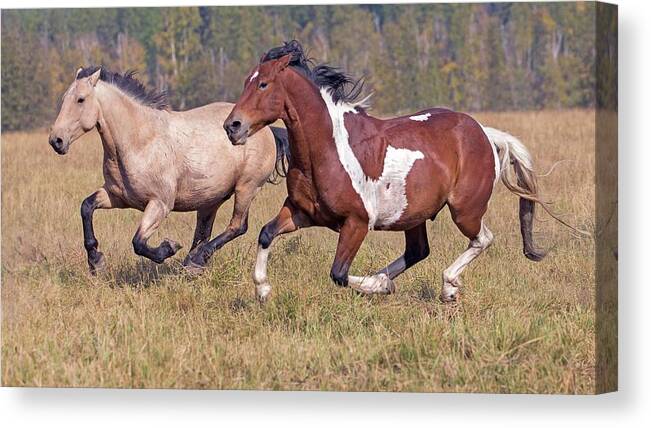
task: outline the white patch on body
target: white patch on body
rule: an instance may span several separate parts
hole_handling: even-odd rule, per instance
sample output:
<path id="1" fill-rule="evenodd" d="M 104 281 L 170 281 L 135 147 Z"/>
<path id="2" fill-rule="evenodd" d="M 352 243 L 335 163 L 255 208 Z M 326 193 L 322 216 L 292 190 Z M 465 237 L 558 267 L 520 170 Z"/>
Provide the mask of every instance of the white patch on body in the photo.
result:
<path id="1" fill-rule="evenodd" d="M 428 119 L 431 115 L 430 113 L 427 113 L 419 115 L 411 116 L 410 115 L 409 119 L 415 121 L 427 121 Z"/>
<path id="2" fill-rule="evenodd" d="M 259 74 L 259 72 L 256 68 L 256 70 L 251 76 L 249 82 L 252 82 Z"/>
<path id="3" fill-rule="evenodd" d="M 377 180 L 367 177 L 349 144 L 349 135 L 344 124 L 344 113 L 357 114 L 356 105 L 344 103 L 335 103 L 327 89 L 321 88 L 321 95 L 325 102 L 332 122 L 333 135 L 339 159 L 346 172 L 350 178 L 354 189 L 359 195 L 367 212 L 369 220 L 368 229 L 388 226 L 396 222 L 405 210 L 408 204 L 406 193 L 406 178 L 415 161 L 425 157 L 422 152 L 388 146 L 384 161 L 383 172 Z"/>

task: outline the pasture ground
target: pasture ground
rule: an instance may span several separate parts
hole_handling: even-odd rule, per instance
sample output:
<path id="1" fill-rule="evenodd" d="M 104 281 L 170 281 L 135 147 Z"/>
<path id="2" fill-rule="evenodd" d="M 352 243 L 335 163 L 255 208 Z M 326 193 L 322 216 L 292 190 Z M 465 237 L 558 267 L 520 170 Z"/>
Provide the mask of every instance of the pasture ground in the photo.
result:
<path id="1" fill-rule="evenodd" d="M 151 242 L 170 236 L 187 247 L 161 267 L 134 255 L 130 242 L 141 215 L 135 210 L 96 211 L 95 230 L 110 269 L 101 279 L 87 273 L 79 213 L 80 202 L 101 184 L 101 145 L 95 131 L 74 144 L 66 157 L 57 156 L 47 144 L 45 132 L 2 134 L 2 385 L 11 386 L 344 390 L 553 393 L 592 393 L 595 386 L 595 307 L 594 241 L 576 237 L 539 210 L 535 233 L 540 245 L 552 250 L 541 264 L 529 261 L 522 256 L 516 198 L 499 184 L 486 220 L 496 237 L 495 244 L 463 273 L 462 302 L 450 307 L 438 302 L 442 271 L 468 244 L 444 211 L 428 227 L 432 250 L 430 257 L 398 278 L 395 295 L 369 298 L 332 285 L 328 275 L 336 244 L 336 234 L 325 229 L 305 229 L 275 241 L 269 267 L 273 288 L 271 300 L 264 306 L 256 304 L 251 277 L 257 235 L 263 224 L 277 213 L 286 193 L 285 185 L 266 185 L 252 205 L 249 232 L 217 253 L 205 275 L 194 280 L 183 276 L 180 265 L 193 236 L 194 214 L 172 213 Z M 537 112 L 476 114 L 481 123 L 508 131 L 520 137 L 532 152 L 542 174 L 558 160 L 567 160 L 540 181 L 547 197 L 566 220 L 588 230 L 594 229 L 594 112 L 588 111 Z M 374 232 L 368 237 L 353 266 L 352 274 L 372 273 L 403 252 L 403 234 Z M 231 202 L 219 212 L 214 232 L 222 230 L 229 221 Z"/>

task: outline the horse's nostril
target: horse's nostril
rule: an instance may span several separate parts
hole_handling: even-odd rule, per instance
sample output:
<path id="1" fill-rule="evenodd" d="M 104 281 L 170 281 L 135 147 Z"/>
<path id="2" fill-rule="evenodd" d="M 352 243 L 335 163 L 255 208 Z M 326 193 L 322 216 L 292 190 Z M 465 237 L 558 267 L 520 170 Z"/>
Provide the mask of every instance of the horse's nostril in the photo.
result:
<path id="1" fill-rule="evenodd" d="M 230 127 L 233 130 L 238 130 L 240 128 L 241 124 L 241 122 L 236 120 L 234 121 L 232 121 Z"/>
<path id="2" fill-rule="evenodd" d="M 55 140 L 56 144 L 62 144 L 63 142 L 62 138 L 58 137 Z"/>

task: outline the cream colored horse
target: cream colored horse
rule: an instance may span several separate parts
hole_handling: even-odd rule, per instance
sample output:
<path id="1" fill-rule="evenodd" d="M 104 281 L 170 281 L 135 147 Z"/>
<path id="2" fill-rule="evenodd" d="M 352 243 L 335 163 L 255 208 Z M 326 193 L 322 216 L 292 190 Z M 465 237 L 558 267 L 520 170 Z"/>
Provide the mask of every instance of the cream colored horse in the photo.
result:
<path id="1" fill-rule="evenodd" d="M 286 154 L 286 131 L 278 128 L 265 129 L 250 140 L 252 144 L 233 146 L 221 126 L 234 105 L 227 103 L 215 103 L 183 112 L 170 111 L 163 93 L 148 91 L 129 71 L 123 75 L 97 67 L 79 68 L 73 82 L 63 96 L 61 109 L 49 135 L 49 143 L 59 155 L 66 154 L 72 142 L 94 128 L 99 131 L 104 151 L 103 172 L 105 183 L 82 202 L 81 211 L 84 239 L 90 270 L 94 273 L 104 267 L 105 262 L 94 233 L 92 220 L 95 209 L 135 208 L 144 212 L 132 241 L 135 253 L 159 263 L 174 255 L 182 246 L 176 242 L 166 238 L 155 248 L 146 242 L 171 211 L 197 211 L 197 222 L 191 250 L 183 264 L 194 273 L 202 269 L 211 255 L 229 241 L 246 232 L 249 206 L 260 188 L 271 176 L 277 163 L 276 153 Z M 224 232 L 209 242 L 216 211 L 233 193 L 235 197 L 234 209 L 230 223 Z M 281 166 L 284 157 L 278 156 L 278 161 Z"/>

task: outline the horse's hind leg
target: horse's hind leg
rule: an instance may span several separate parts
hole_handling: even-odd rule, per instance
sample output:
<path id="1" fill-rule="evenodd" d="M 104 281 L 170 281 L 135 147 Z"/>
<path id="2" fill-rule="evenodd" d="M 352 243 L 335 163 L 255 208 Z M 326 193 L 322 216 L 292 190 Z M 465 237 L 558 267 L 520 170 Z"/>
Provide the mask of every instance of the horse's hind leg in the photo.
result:
<path id="1" fill-rule="evenodd" d="M 217 205 L 206 209 L 201 209 L 197 211 L 197 218 L 194 236 L 190 252 L 198 246 L 209 240 L 212 233 L 213 226 L 217 211 L 221 205 L 221 203 Z"/>
<path id="2" fill-rule="evenodd" d="M 252 184 L 240 186 L 237 190 L 236 188 L 233 214 L 230 221 L 225 231 L 218 235 L 214 239 L 199 246 L 190 252 L 184 265 L 189 272 L 194 273 L 200 273 L 204 268 L 211 256 L 224 245 L 234 239 L 244 234 L 248 229 L 248 214 L 251 203 L 260 188 Z"/>
<path id="3" fill-rule="evenodd" d="M 105 268 L 105 260 L 103 254 L 98 249 L 98 242 L 95 236 L 93 225 L 93 214 L 96 209 L 103 209 L 122 208 L 123 204 L 119 199 L 112 196 L 102 187 L 88 197 L 82 202 L 80 212 L 81 210 L 82 225 L 84 237 L 84 246 L 87 252 L 87 259 L 91 274 L 95 274 Z"/>
<path id="4" fill-rule="evenodd" d="M 443 273 L 443 285 L 440 299 L 444 302 L 452 302 L 457 300 L 459 288 L 461 284 L 459 277 L 463 270 L 478 256 L 492 244 L 493 240 L 493 233 L 487 228 L 482 219 L 485 209 L 482 209 L 477 213 L 466 212 L 450 206 L 453 221 L 464 235 L 470 239 L 468 247 Z"/>
<path id="5" fill-rule="evenodd" d="M 426 224 L 423 223 L 413 228 L 405 231 L 405 250 L 403 254 L 386 267 L 378 272 L 374 275 L 361 277 L 348 275 L 348 280 L 351 287 L 365 294 L 375 294 L 373 293 L 386 294 L 395 292 L 395 284 L 391 281 L 415 264 L 426 258 L 429 254 L 429 248 L 427 235 Z"/>
<path id="6" fill-rule="evenodd" d="M 215 206 L 205 209 L 197 210 L 197 218 L 194 236 L 191 248 L 182 265 L 187 268 L 188 266 L 192 265 L 191 258 L 194 249 L 210 240 L 216 214 L 221 204 L 221 202 Z"/>
<path id="7" fill-rule="evenodd" d="M 423 223 L 413 228 L 405 231 L 405 250 L 402 256 L 398 258 L 385 268 L 381 270 L 378 274 L 385 274 L 392 280 L 415 264 L 426 258 L 429 254 L 429 247 L 427 234 L 426 223 Z"/>
<path id="8" fill-rule="evenodd" d="M 140 225 L 132 241 L 135 253 L 160 264 L 166 259 L 172 256 L 182 247 L 176 242 L 165 238 L 158 247 L 151 247 L 146 243 L 150 237 L 156 230 L 169 213 L 170 209 L 161 200 L 153 200 L 148 202 L 143 214 Z"/>

